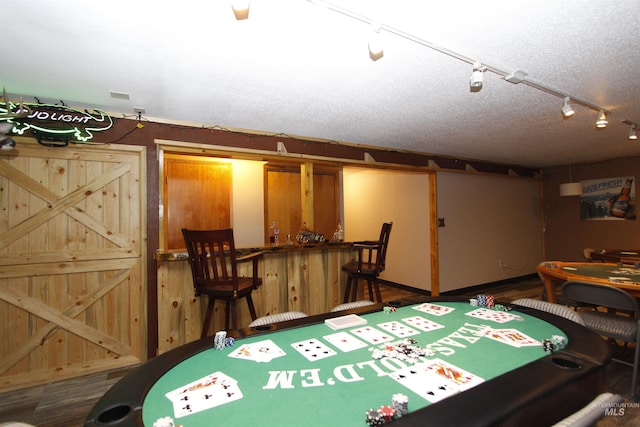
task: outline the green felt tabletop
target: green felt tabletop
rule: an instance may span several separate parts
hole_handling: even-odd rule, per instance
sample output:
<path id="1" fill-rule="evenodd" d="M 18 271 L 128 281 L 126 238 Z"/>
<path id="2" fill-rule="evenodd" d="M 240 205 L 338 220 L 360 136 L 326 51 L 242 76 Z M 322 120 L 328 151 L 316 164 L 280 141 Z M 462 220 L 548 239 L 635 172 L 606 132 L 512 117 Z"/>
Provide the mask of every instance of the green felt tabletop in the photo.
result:
<path id="1" fill-rule="evenodd" d="M 622 278 L 634 282 L 640 282 L 640 269 L 633 268 L 628 266 L 619 266 L 610 264 L 588 263 L 582 263 L 573 265 L 560 267 L 564 270 L 570 273 L 585 276 L 603 279 L 616 278 Z"/>
<path id="2" fill-rule="evenodd" d="M 322 323 L 298 328 L 259 335 L 236 341 L 235 346 L 221 350 L 209 349 L 194 355 L 170 369 L 151 388 L 143 403 L 143 418 L 145 426 L 150 426 L 160 417 L 171 416 L 178 426 L 190 427 L 219 425 L 230 426 L 264 425 L 345 426 L 364 425 L 366 409 L 392 404 L 392 394 L 402 393 L 408 396 L 410 412 L 428 405 L 428 401 L 404 387 L 387 375 L 405 366 L 405 362 L 387 358 L 375 359 L 371 355 L 378 346 L 369 344 L 364 348 L 344 353 L 335 348 L 337 355 L 311 362 L 294 350 L 291 344 L 302 340 L 314 338 L 323 341 L 322 337 L 337 332 Z M 465 314 L 477 308 L 461 302 L 437 302 L 438 305 L 453 307 L 453 311 L 441 317 L 418 311 L 411 306 L 401 307 L 391 313 L 379 312 L 362 315 L 371 326 L 418 315 L 441 324 L 446 327 L 412 336 L 422 347 L 428 346 L 437 353 L 424 359 L 439 358 L 480 377 L 486 381 L 547 355 L 541 346 L 514 347 L 474 333 L 483 326 L 499 329 L 514 328 L 539 341 L 557 335 L 567 337 L 560 329 L 537 318 L 515 311 L 508 312 L 517 315 L 522 319 L 501 323 L 473 317 Z M 237 381 L 244 398 L 207 410 L 178 418 L 174 417 L 173 406 L 165 393 L 219 370 Z M 269 339 L 286 352 L 285 356 L 273 359 L 268 364 L 228 357 L 239 345 Z"/>

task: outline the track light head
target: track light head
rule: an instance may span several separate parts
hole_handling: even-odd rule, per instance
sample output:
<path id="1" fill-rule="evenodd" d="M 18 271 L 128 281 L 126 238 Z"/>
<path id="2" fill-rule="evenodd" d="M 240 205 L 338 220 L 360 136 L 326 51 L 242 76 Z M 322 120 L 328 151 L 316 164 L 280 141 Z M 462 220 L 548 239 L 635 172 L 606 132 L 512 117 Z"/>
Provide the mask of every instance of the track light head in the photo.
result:
<path id="1" fill-rule="evenodd" d="M 636 124 L 632 124 L 630 127 L 630 129 L 628 139 L 631 140 L 637 140 L 637 126 Z"/>
<path id="2" fill-rule="evenodd" d="M 477 92 L 481 90 L 483 85 L 483 74 L 486 68 L 482 66 L 479 62 L 474 62 L 472 71 L 470 79 L 470 90 L 473 92 Z"/>
<path id="3" fill-rule="evenodd" d="M 575 113 L 575 112 L 571 106 L 569 97 L 565 97 L 564 99 L 564 103 L 562 107 L 562 113 L 565 118 L 567 118 L 572 117 Z"/>
<path id="4" fill-rule="evenodd" d="M 236 20 L 243 20 L 248 18 L 249 14 L 250 0 L 232 0 L 232 7 Z"/>
<path id="5" fill-rule="evenodd" d="M 596 127 L 600 129 L 606 128 L 608 123 L 607 119 L 606 118 L 606 114 L 602 111 L 600 111 L 598 116 L 598 120 L 596 122 Z"/>
<path id="6" fill-rule="evenodd" d="M 371 33 L 369 39 L 368 45 L 369 55 L 372 61 L 376 61 L 384 56 L 383 46 L 382 43 L 380 31 L 381 29 L 381 24 L 373 22 L 371 26 Z"/>

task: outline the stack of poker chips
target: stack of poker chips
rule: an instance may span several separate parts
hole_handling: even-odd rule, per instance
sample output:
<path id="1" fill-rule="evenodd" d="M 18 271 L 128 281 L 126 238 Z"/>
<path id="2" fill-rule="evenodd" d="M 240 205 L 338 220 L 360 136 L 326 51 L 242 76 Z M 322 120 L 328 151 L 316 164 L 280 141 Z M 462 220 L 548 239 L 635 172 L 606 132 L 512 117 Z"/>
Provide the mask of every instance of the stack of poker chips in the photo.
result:
<path id="1" fill-rule="evenodd" d="M 495 299 L 494 297 L 490 295 L 478 294 L 476 300 L 475 298 L 475 303 L 471 300 L 470 299 L 471 305 L 476 305 L 480 307 L 494 308 L 495 304 Z"/>
<path id="2" fill-rule="evenodd" d="M 386 405 L 382 405 L 378 410 L 378 411 L 381 415 L 385 423 L 386 422 L 392 422 L 395 416 L 395 410 L 393 407 Z"/>
<path id="3" fill-rule="evenodd" d="M 217 350 L 222 350 L 225 348 L 226 344 L 226 331 L 222 330 L 215 333 L 214 340 L 214 348 Z"/>
<path id="4" fill-rule="evenodd" d="M 368 426 L 379 426 L 383 424 L 384 420 L 382 415 L 378 410 L 372 409 L 370 409 L 366 411 L 366 416 L 365 420 Z"/>
<path id="5" fill-rule="evenodd" d="M 546 339 L 542 340 L 543 351 L 552 353 L 561 350 L 565 347 L 566 341 L 564 337 L 558 335 L 554 335 L 551 339 Z"/>
<path id="6" fill-rule="evenodd" d="M 397 393 L 392 395 L 392 404 L 395 411 L 395 414 L 398 418 L 408 414 L 408 396 L 400 393 Z"/>

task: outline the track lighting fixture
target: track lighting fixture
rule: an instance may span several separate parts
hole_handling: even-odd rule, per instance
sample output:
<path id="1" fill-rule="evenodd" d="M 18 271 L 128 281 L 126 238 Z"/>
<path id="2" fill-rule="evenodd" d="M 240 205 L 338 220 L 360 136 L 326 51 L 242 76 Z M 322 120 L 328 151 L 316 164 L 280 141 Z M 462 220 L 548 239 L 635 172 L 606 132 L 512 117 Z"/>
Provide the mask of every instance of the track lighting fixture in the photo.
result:
<path id="1" fill-rule="evenodd" d="M 249 13 L 250 1 L 248 0 L 232 0 L 232 8 L 235 16 L 237 20 L 243 20 L 248 18 Z"/>
<path id="2" fill-rule="evenodd" d="M 596 122 L 596 127 L 599 128 L 606 128 L 608 123 L 605 113 L 603 111 L 599 111 L 598 119 Z"/>
<path id="3" fill-rule="evenodd" d="M 636 124 L 632 124 L 630 127 L 628 139 L 631 140 L 637 140 L 637 126 Z"/>
<path id="4" fill-rule="evenodd" d="M 564 98 L 564 103 L 562 109 L 562 113 L 564 117 L 568 118 L 574 115 L 575 111 L 573 109 L 570 104 L 570 100 L 569 96 Z"/>
<path id="5" fill-rule="evenodd" d="M 487 67 L 483 67 L 479 62 L 473 62 L 473 68 L 472 73 L 470 79 L 470 88 L 472 92 L 476 92 L 481 90 L 483 85 L 483 74 Z"/>
<path id="6" fill-rule="evenodd" d="M 369 39 L 368 45 L 369 55 L 374 62 L 383 57 L 384 54 L 383 49 L 380 31 L 381 29 L 381 24 L 374 22 L 371 26 L 371 33 Z"/>

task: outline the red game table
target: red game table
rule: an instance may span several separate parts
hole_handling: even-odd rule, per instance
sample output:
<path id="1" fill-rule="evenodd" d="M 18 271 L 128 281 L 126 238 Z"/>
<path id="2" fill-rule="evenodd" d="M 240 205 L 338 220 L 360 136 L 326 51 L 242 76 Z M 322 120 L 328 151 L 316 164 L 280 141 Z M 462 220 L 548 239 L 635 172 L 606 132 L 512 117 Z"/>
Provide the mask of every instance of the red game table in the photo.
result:
<path id="1" fill-rule="evenodd" d="M 605 368 L 611 357 L 609 348 L 602 339 L 585 328 L 566 319 L 532 309 L 517 306 L 511 311 L 489 312 L 490 319 L 469 315 L 478 309 L 462 299 L 421 297 L 401 300 L 338 313 L 330 313 L 259 328 L 250 328 L 229 332 L 236 337 L 235 345 L 219 350 L 212 348 L 213 336 L 190 343 L 147 362 L 114 385 L 95 406 L 87 419 L 85 426 L 152 426 L 155 420 L 168 416 L 183 427 L 267 425 L 298 426 L 365 426 L 365 412 L 369 409 L 392 404 L 392 395 L 400 393 L 409 397 L 408 414 L 392 422 L 398 426 L 549 425 L 576 411 L 604 390 Z M 340 332 L 362 338 L 354 332 L 359 327 L 335 331 L 325 325 L 324 320 L 355 312 L 372 327 L 386 333 L 380 326 L 395 322 L 405 326 L 410 325 L 419 332 L 411 337 L 420 347 L 435 350 L 434 356 L 423 356 L 416 365 L 390 357 L 379 358 L 373 353 L 386 345 L 368 343 L 362 348 L 344 352 L 325 341 L 325 336 Z M 206 410 L 176 417 L 176 407 L 168 397 L 172 391 L 214 372 L 221 372 L 237 381 L 243 397 Z M 437 359 L 464 372 L 458 378 L 463 382 L 473 377 L 472 387 L 454 391 L 445 398 L 432 402 L 429 392 L 443 381 L 440 376 L 423 377 L 409 386 L 404 377 L 415 368 L 427 366 Z M 263 363 L 230 357 L 242 346 L 271 339 L 285 354 Z M 336 354 L 316 360 L 309 360 L 295 349 L 297 343 L 309 339 L 320 341 Z M 513 328 L 538 343 L 518 347 L 490 337 L 485 332 Z M 567 341 L 563 350 L 552 353 L 546 352 L 538 342 L 559 335 Z M 441 326 L 426 333 L 406 321 L 417 316 Z M 416 310 L 426 301 L 442 308 L 447 314 L 437 315 Z M 446 382 L 453 381 L 448 368 Z M 395 335 L 392 342 L 402 340 Z M 508 322 L 499 316 L 508 316 Z"/>

